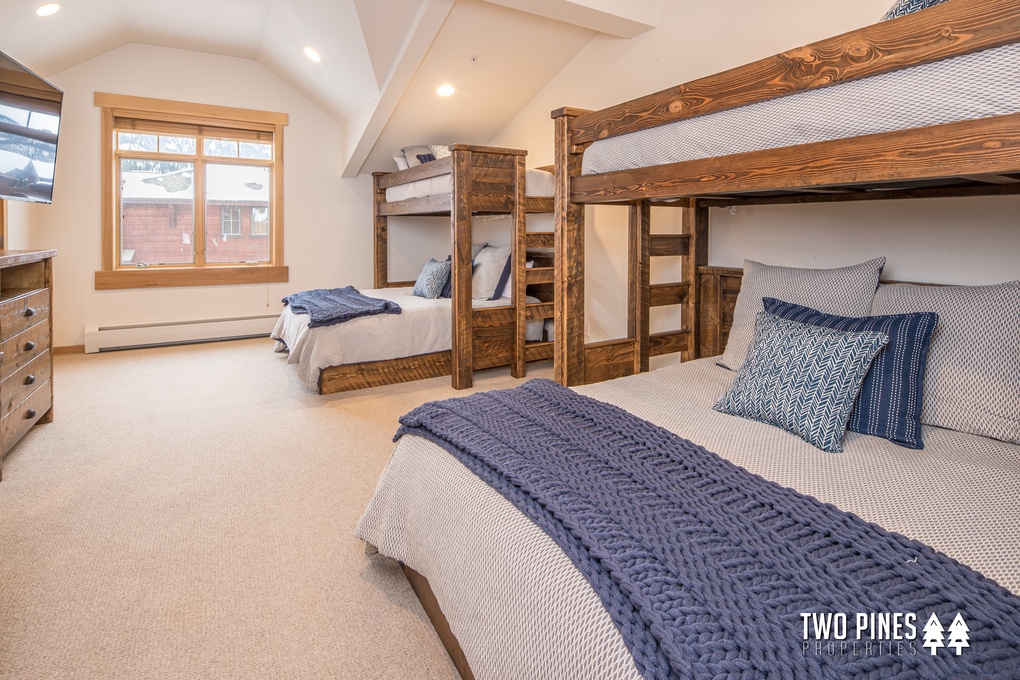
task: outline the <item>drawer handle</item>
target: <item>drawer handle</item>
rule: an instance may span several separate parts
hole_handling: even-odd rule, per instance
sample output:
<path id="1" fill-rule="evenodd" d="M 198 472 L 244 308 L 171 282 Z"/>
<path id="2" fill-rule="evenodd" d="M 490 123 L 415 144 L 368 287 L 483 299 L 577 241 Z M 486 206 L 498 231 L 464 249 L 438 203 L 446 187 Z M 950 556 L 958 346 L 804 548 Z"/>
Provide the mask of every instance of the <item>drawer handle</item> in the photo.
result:
<path id="1" fill-rule="evenodd" d="M 25 418 L 30 419 L 35 417 L 37 412 L 34 408 L 29 408 L 26 412 Z"/>
<path id="2" fill-rule="evenodd" d="M 29 351 L 33 350 L 36 346 L 36 343 L 33 341 L 27 341 L 24 346 L 24 351 Z"/>
<path id="3" fill-rule="evenodd" d="M 35 315 L 37 313 L 35 309 L 31 307 L 27 307 L 24 313 L 25 318 L 26 317 L 31 317 Z"/>
<path id="4" fill-rule="evenodd" d="M 24 383 L 25 385 L 29 385 L 33 384 L 36 380 L 36 376 L 33 374 L 29 374 L 25 379 Z"/>

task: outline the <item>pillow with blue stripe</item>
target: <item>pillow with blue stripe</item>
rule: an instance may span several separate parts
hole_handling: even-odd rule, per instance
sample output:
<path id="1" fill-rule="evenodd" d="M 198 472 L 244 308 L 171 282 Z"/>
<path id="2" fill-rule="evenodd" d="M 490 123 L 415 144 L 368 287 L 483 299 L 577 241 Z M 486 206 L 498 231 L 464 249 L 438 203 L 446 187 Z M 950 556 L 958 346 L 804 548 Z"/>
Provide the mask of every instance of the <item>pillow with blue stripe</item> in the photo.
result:
<path id="1" fill-rule="evenodd" d="M 790 321 L 763 311 L 756 315 L 754 334 L 745 362 L 728 390 L 713 407 L 716 411 L 778 426 L 827 452 L 841 452 L 848 419 L 872 361 L 888 342 L 888 335 L 873 331 L 853 332 Z"/>
<path id="2" fill-rule="evenodd" d="M 803 306 L 771 298 L 763 298 L 765 311 L 784 319 L 845 331 L 874 331 L 884 333 L 890 338 L 884 350 L 876 357 L 865 379 L 848 423 L 848 430 L 881 437 L 907 448 L 924 449 L 920 421 L 924 378 L 930 344 L 938 319 L 938 314 L 926 312 L 854 318 L 831 315 Z"/>
<path id="3" fill-rule="evenodd" d="M 435 299 L 439 297 L 450 279 L 451 265 L 451 260 L 437 261 L 433 258 L 425 265 L 415 283 L 412 295 L 429 299 Z"/>
<path id="4" fill-rule="evenodd" d="M 883 21 L 899 17 L 910 13 L 937 5 L 948 0 L 898 0 L 886 13 L 880 20 Z"/>

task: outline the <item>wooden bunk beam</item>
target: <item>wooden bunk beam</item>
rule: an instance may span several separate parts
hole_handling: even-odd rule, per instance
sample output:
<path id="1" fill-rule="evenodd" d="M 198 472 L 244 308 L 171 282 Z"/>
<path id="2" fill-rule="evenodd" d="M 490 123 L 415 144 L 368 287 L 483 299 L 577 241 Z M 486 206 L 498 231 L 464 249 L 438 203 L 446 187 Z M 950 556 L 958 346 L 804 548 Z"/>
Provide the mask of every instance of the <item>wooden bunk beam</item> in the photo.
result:
<path id="1" fill-rule="evenodd" d="M 629 208 L 628 231 L 628 276 L 629 280 L 628 293 L 628 338 L 633 344 L 633 363 L 630 373 L 639 373 L 649 370 L 649 354 L 650 305 L 656 289 L 650 285 L 651 221 L 650 204 L 646 201 L 638 201 Z"/>
<path id="2" fill-rule="evenodd" d="M 566 386 L 580 385 L 585 382 L 584 311 L 584 230 L 583 207 L 571 199 L 571 183 L 580 176 L 583 146 L 574 145 L 569 140 L 571 120 L 584 111 L 570 108 L 553 112 L 555 132 L 555 183 L 554 192 L 555 244 L 555 298 L 557 306 L 554 337 L 554 372 L 556 380 Z"/>
<path id="3" fill-rule="evenodd" d="M 569 186 L 571 204 L 616 203 L 652 198 L 697 197 L 769 190 L 794 190 L 806 187 L 877 184 L 911 180 L 938 179 L 974 174 L 1005 174 L 1020 170 L 1020 113 L 781 148 L 601 174 L 575 177 Z"/>
<path id="4" fill-rule="evenodd" d="M 514 209 L 511 215 L 511 226 L 513 235 L 512 248 L 512 271 L 517 273 L 513 281 L 514 289 L 512 293 L 515 315 L 515 330 L 513 360 L 511 367 L 511 375 L 515 378 L 523 378 L 526 374 L 526 352 L 527 308 L 526 291 L 529 278 L 520 272 L 526 272 L 527 246 L 526 239 L 527 227 L 526 202 L 526 175 L 525 156 L 515 156 L 514 175 Z"/>
<path id="5" fill-rule="evenodd" d="M 379 184 L 386 173 L 373 173 L 374 235 L 373 265 L 374 281 L 374 288 L 379 289 L 387 287 L 388 281 L 388 223 L 387 218 L 380 210 L 381 206 L 385 204 L 385 188 Z"/>
<path id="6" fill-rule="evenodd" d="M 809 195 L 798 193 L 770 196 L 733 196 L 701 199 L 700 203 L 708 208 L 761 205 L 798 204 L 907 199 L 1012 195 L 1020 194 L 1020 184 L 996 184 L 983 183 L 958 186 L 940 186 L 936 187 L 872 189 L 839 194 L 819 194 Z"/>
<path id="7" fill-rule="evenodd" d="M 683 327 L 689 331 L 685 350 L 681 354 L 681 360 L 692 360 L 700 357 L 700 340 L 701 330 L 699 316 L 700 285 L 698 273 L 699 268 L 708 264 L 709 240 L 709 210 L 701 205 L 697 199 L 691 199 L 684 209 L 682 220 L 682 233 L 689 237 L 689 252 L 682 262 L 683 281 L 687 284 L 687 294 L 682 303 L 681 318 Z"/>
<path id="8" fill-rule="evenodd" d="M 465 389 L 472 386 L 473 375 L 472 268 L 472 221 L 470 196 L 471 170 L 471 150 L 451 150 L 450 162 L 454 190 L 451 211 L 452 256 L 451 279 L 452 303 L 451 307 L 452 351 L 452 384 L 455 389 Z"/>
<path id="9" fill-rule="evenodd" d="M 573 144 L 582 144 L 605 138 L 771 99 L 790 94 L 884 73 L 1020 41 L 1020 4 L 1013 0 L 953 0 L 933 7 L 859 29 L 595 112 L 574 114 L 569 141 Z"/>

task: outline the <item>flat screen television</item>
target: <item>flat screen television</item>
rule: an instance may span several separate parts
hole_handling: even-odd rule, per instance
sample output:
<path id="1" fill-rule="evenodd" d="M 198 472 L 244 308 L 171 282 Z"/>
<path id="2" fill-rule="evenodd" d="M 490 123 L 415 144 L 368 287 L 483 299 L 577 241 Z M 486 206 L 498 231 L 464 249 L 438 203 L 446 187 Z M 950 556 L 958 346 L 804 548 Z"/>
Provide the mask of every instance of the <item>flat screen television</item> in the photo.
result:
<path id="1" fill-rule="evenodd" d="M 0 52 L 0 199 L 12 199 L 32 202 L 51 203 L 61 108 L 63 92 Z"/>

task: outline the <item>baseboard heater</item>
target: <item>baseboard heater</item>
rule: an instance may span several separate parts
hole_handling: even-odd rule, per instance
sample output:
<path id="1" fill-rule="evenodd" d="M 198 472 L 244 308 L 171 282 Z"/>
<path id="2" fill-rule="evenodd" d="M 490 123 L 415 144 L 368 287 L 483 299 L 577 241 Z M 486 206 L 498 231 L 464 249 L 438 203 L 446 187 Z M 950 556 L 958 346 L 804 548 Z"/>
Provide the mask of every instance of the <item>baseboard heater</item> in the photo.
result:
<path id="1" fill-rule="evenodd" d="M 235 318 L 196 320 L 117 326 L 101 326 L 87 329 L 84 336 L 86 353 L 135 348 L 160 346 L 268 336 L 280 315 L 262 315 Z"/>

